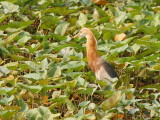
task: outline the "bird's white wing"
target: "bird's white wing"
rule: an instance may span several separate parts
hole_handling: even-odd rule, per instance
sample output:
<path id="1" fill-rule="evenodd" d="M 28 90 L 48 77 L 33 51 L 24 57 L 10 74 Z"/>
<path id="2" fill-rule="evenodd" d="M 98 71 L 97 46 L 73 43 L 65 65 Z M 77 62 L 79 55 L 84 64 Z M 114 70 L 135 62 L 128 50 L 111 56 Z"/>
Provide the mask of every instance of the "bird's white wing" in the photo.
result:
<path id="1" fill-rule="evenodd" d="M 110 82 L 108 84 L 111 82 L 113 82 L 118 79 L 118 76 L 111 65 L 107 62 L 102 59 L 101 58 L 101 63 L 96 63 L 99 64 L 99 68 L 95 71 L 95 74 L 98 80 L 103 80 L 107 82 Z"/>
<path id="2" fill-rule="evenodd" d="M 105 66 L 102 66 L 98 69 L 100 70 L 97 70 L 95 74 L 98 80 L 104 80 L 108 79 L 109 81 L 111 79 L 110 74 L 109 76 L 108 71 L 107 73 L 104 67 Z"/>

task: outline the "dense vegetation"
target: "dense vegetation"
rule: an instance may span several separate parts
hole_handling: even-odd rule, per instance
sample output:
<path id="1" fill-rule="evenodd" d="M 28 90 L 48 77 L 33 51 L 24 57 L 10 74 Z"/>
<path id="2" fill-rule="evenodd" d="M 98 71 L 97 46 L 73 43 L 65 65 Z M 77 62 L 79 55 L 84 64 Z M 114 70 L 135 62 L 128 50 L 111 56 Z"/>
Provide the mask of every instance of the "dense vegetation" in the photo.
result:
<path id="1" fill-rule="evenodd" d="M 92 120 L 122 119 L 131 120 L 144 120 L 151 119 L 156 120 L 160 119 L 160 70 L 160 4 L 159 0 L 111 0 L 109 1 L 99 0 L 14 0 L 0 0 L 0 59 L 0 120 L 50 120 L 54 119 L 75 120 L 87 119 Z M 73 35 L 77 34 L 80 29 L 84 26 L 90 28 L 93 32 L 98 41 L 98 50 L 100 55 L 109 62 L 113 64 L 120 78 L 116 86 L 117 88 L 114 92 L 106 88 L 104 81 L 97 81 L 94 75 L 88 67 L 84 43 L 86 42 L 86 38 L 79 38 L 73 39 Z"/>

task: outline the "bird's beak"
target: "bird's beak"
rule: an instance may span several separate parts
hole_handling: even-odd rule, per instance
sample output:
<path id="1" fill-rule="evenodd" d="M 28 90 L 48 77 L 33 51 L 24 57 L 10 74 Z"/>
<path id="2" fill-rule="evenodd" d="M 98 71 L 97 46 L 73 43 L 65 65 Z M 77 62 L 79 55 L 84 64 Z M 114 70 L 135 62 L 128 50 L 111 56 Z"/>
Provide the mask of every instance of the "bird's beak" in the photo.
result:
<path id="1" fill-rule="evenodd" d="M 74 36 L 73 37 L 74 39 L 80 36 L 80 33 L 79 33 Z"/>

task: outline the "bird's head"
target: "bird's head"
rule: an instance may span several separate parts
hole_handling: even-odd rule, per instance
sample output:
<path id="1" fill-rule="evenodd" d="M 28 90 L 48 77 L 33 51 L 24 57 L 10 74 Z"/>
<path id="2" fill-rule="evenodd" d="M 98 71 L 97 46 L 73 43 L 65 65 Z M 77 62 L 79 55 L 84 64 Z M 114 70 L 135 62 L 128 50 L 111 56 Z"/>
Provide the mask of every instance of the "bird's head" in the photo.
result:
<path id="1" fill-rule="evenodd" d="M 89 35 L 93 34 L 89 28 L 82 28 L 77 35 L 74 36 L 74 38 L 76 38 L 80 36 L 81 37 L 86 37 L 86 39 Z"/>

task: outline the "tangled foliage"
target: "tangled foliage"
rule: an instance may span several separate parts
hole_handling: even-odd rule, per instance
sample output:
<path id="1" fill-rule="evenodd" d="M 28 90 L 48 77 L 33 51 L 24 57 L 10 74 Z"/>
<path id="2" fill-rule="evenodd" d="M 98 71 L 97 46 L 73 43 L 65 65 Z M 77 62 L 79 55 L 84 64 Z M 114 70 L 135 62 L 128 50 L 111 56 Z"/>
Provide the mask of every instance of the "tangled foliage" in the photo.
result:
<path id="1" fill-rule="evenodd" d="M 105 120 L 114 119 L 137 120 L 152 119 L 156 120 L 160 119 L 160 91 L 160 39 L 160 4 L 159 0 L 112 0 L 108 1 L 102 0 L 5 0 L 1 0 L 0 5 L 0 68 L 0 119 L 5 120 L 54 120 L 58 119 L 67 120 Z M 71 38 L 84 26 L 90 28 L 93 32 L 98 42 L 98 50 L 100 55 L 115 66 L 117 72 L 120 78 L 117 84 L 117 88 L 114 92 L 108 89 L 103 81 L 97 81 L 94 75 L 89 68 L 87 63 L 84 44 L 87 40 L 84 38 Z"/>

